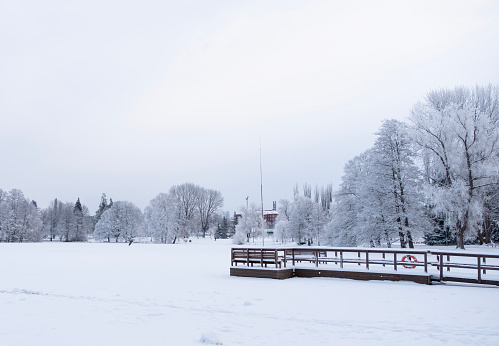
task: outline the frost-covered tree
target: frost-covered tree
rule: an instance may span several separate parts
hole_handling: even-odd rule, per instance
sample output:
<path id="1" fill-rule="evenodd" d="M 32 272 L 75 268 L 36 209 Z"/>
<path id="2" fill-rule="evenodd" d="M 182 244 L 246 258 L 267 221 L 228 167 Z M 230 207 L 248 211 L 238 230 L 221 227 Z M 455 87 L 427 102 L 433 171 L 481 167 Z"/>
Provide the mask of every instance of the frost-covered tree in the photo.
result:
<path id="1" fill-rule="evenodd" d="M 278 215 L 276 220 L 277 222 L 282 221 L 289 221 L 290 214 L 291 210 L 291 201 L 290 201 L 286 199 L 280 199 L 277 205 L 277 209 Z"/>
<path id="2" fill-rule="evenodd" d="M 170 194 L 176 198 L 181 211 L 180 218 L 180 226 L 185 233 L 192 234 L 201 231 L 204 238 L 207 231 L 214 224 L 212 222 L 215 215 L 223 205 L 223 198 L 220 192 L 212 189 L 207 189 L 191 183 L 187 183 L 180 185 L 170 187 Z"/>
<path id="3" fill-rule="evenodd" d="M 60 220 L 60 214 L 63 207 L 61 202 L 57 198 L 52 201 L 48 207 L 42 210 L 43 230 L 44 237 L 47 237 L 51 242 L 58 237 L 59 233 L 59 229 L 58 224 Z"/>
<path id="4" fill-rule="evenodd" d="M 73 208 L 74 220 L 74 226 L 73 230 L 72 239 L 77 242 L 86 241 L 87 232 L 86 231 L 84 221 L 85 217 L 83 211 L 83 207 L 81 203 L 79 198 L 78 198 Z"/>
<path id="5" fill-rule="evenodd" d="M 79 197 L 74 204 L 69 202 L 65 203 L 62 202 L 56 198 L 51 202 L 49 206 L 41 211 L 43 223 L 43 236 L 51 240 L 52 241 L 58 237 L 59 240 L 68 242 L 75 241 L 86 241 L 88 234 L 93 231 L 93 223 L 87 207 L 79 201 Z"/>
<path id="6" fill-rule="evenodd" d="M 314 190 L 314 202 L 318 204 L 322 207 L 323 210 L 328 211 L 330 210 L 331 204 L 333 200 L 333 189 L 332 184 L 328 184 L 325 186 L 319 187 L 317 184 Z"/>
<path id="7" fill-rule="evenodd" d="M 327 242 L 337 245 L 347 245 L 370 244 L 370 246 L 379 246 L 385 243 L 390 248 L 392 237 L 398 236 L 402 247 L 414 247 L 413 238 L 413 233 L 420 234 L 429 225 L 423 207 L 424 197 L 420 190 L 422 182 L 419 169 L 414 162 L 417 157 L 406 124 L 395 120 L 385 120 L 379 130 L 373 147 L 349 162 L 345 167 L 345 171 L 340 188 L 335 196 L 334 217 L 327 227 Z"/>
<path id="8" fill-rule="evenodd" d="M 240 208 L 241 212 L 241 217 L 238 221 L 238 223 L 236 226 L 236 232 L 233 238 L 234 243 L 238 244 L 242 238 L 245 238 L 248 243 L 251 237 L 253 237 L 261 235 L 261 230 L 263 226 L 263 220 L 261 214 L 261 210 L 255 203 L 251 203 L 248 207 L 245 206 Z"/>
<path id="9" fill-rule="evenodd" d="M 274 236 L 277 241 L 284 243 L 290 238 L 289 231 L 289 220 L 291 209 L 291 201 L 285 199 L 281 199 L 277 204 L 277 209 L 278 215 L 276 219 L 276 223 L 274 231 Z"/>
<path id="10" fill-rule="evenodd" d="M 310 184 L 306 183 L 304 183 L 303 186 L 303 196 L 304 196 L 310 199 L 312 198 L 312 188 Z"/>
<path id="11" fill-rule="evenodd" d="M 365 180 L 368 176 L 370 155 L 368 151 L 352 159 L 345 165 L 344 172 L 339 189 L 334 195 L 335 204 L 332 209 L 332 218 L 326 227 L 326 242 L 331 245 L 340 246 L 355 246 L 361 243 L 368 242 L 373 238 L 372 229 L 366 229 L 363 225 L 367 220 L 359 215 L 369 215 L 363 212 L 363 201 L 368 195 L 363 187 Z M 373 208 L 377 204 L 372 204 Z"/>
<path id="12" fill-rule="evenodd" d="M 499 241 L 498 237 L 493 233 L 499 231 L 499 180 L 498 183 L 492 185 L 487 188 L 485 193 L 484 208 L 484 213 L 483 220 L 481 224 L 481 230 L 478 235 L 478 239 L 480 244 L 486 243 L 495 242 Z"/>
<path id="13" fill-rule="evenodd" d="M 309 219 L 310 225 L 310 229 L 317 245 L 321 245 L 321 240 L 324 236 L 323 233 L 325 225 L 329 222 L 329 210 L 324 210 L 322 206 L 319 202 L 314 202 L 310 215 Z"/>
<path id="14" fill-rule="evenodd" d="M 276 223 L 274 231 L 274 236 L 277 242 L 278 241 L 279 241 L 284 244 L 289 237 L 289 221 L 285 220 L 280 220 L 276 222 Z"/>
<path id="15" fill-rule="evenodd" d="M 297 186 L 294 189 L 294 200 L 290 201 L 285 199 L 281 199 L 278 204 L 277 210 L 278 214 L 276 221 L 276 226 L 274 232 L 275 238 L 283 243 L 289 239 L 301 243 L 307 242 L 310 246 L 314 242 L 319 245 L 323 236 L 323 230 L 329 218 L 329 212 L 331 204 L 329 189 L 331 185 L 323 187 L 316 186 L 313 191 L 310 184 L 306 183 L 303 186 L 303 195 L 299 194 Z"/>
<path id="16" fill-rule="evenodd" d="M 210 221 L 213 217 L 216 212 L 223 206 L 223 198 L 220 192 L 212 189 L 199 188 L 198 193 L 197 206 L 198 212 L 198 216 L 200 221 L 201 229 L 204 238 L 208 229 L 210 226 Z"/>
<path id="17" fill-rule="evenodd" d="M 42 237 L 42 228 L 41 215 L 35 202 L 25 198 L 23 192 L 18 189 L 12 189 L 9 193 L 0 192 L 0 215 L 1 237 L 8 242 L 33 242 L 40 241 Z"/>
<path id="18" fill-rule="evenodd" d="M 180 227 L 180 223 L 182 214 L 181 208 L 176 198 L 170 194 L 161 193 L 150 202 L 144 213 L 146 227 L 150 234 L 152 235 L 156 242 L 163 243 L 175 243 L 178 237 L 182 236 L 187 237 L 189 235 L 184 229 Z"/>
<path id="19" fill-rule="evenodd" d="M 390 246 L 390 239 L 392 230 L 388 222 L 389 206 L 384 203 L 393 202 L 393 194 L 387 195 L 387 189 L 383 182 L 378 182 L 373 167 L 374 151 L 370 149 L 351 160 L 345 166 L 344 173 L 340 187 L 334 196 L 336 202 L 332 210 L 332 217 L 326 228 L 325 241 L 331 245 L 348 246 L 354 246 L 362 244 L 369 244 L 373 246 L 386 242 Z"/>
<path id="20" fill-rule="evenodd" d="M 198 212 L 198 204 L 200 191 L 200 187 L 192 183 L 184 183 L 186 184 L 172 186 L 169 193 L 178 200 L 176 201 L 180 207 L 181 214 L 180 215 L 180 226 L 183 232 L 190 234 L 196 233 L 199 224 L 198 222 L 199 218 L 197 214 Z"/>
<path id="21" fill-rule="evenodd" d="M 311 223 L 311 219 L 314 208 L 314 203 L 309 197 L 303 196 L 297 196 L 293 202 L 291 207 L 288 225 L 288 231 L 291 238 L 299 243 L 308 242 L 309 246 L 315 234 L 314 230 Z"/>
<path id="22" fill-rule="evenodd" d="M 60 211 L 60 219 L 58 223 L 58 230 L 59 236 L 61 241 L 69 242 L 72 241 L 75 230 L 76 225 L 76 221 L 74 211 L 74 205 L 70 202 L 62 203 L 62 207 Z"/>
<path id="23" fill-rule="evenodd" d="M 94 228 L 99 221 L 103 213 L 112 206 L 112 198 L 108 204 L 107 198 L 105 193 L 102 193 L 101 200 L 99 204 L 98 210 L 95 212 L 94 221 Z"/>
<path id="24" fill-rule="evenodd" d="M 245 244 L 248 241 L 247 234 L 243 232 L 245 231 L 238 230 L 237 225 L 236 227 L 236 231 L 234 235 L 233 234 L 232 242 L 237 245 L 241 245 Z"/>
<path id="25" fill-rule="evenodd" d="M 397 120 L 385 120 L 379 131 L 372 152 L 372 170 L 368 188 L 377 194 L 376 198 L 381 198 L 380 203 L 384 209 L 383 221 L 390 232 L 397 231 L 402 247 L 406 247 L 406 241 L 413 249 L 413 232 L 422 233 L 423 228 L 428 225 L 423 208 L 423 196 L 421 192 L 421 186 L 422 182 L 419 170 L 415 164 L 416 154 L 409 136 L 407 125 Z"/>
<path id="26" fill-rule="evenodd" d="M 96 226 L 94 232 L 94 237 L 97 239 L 107 239 L 109 242 L 112 237 L 117 242 L 121 239 L 124 241 L 128 241 L 142 232 L 143 222 L 143 215 L 139 208 L 132 203 L 127 201 L 118 201 L 113 203 L 112 207 L 105 211 Z"/>
<path id="27" fill-rule="evenodd" d="M 499 135 L 499 87 L 490 85 L 485 87 L 478 86 L 472 89 L 461 87 L 452 90 L 446 89 L 429 92 L 424 101 L 417 103 L 412 110 L 410 119 L 414 132 L 414 139 L 419 146 L 423 157 L 425 177 L 428 184 L 427 194 L 432 206 L 434 214 L 445 214 L 445 225 L 455 231 L 459 248 L 463 248 L 466 234 L 475 235 L 479 234 L 485 211 L 486 192 L 490 186 L 497 183 L 497 178 Z"/>
<path id="28" fill-rule="evenodd" d="M 83 232 L 85 235 L 85 240 L 89 238 L 87 237 L 93 233 L 95 224 L 94 223 L 94 219 L 92 215 L 90 215 L 90 212 L 88 207 L 84 204 L 82 204 L 83 220 Z"/>
<path id="29" fill-rule="evenodd" d="M 228 238 L 232 238 L 233 237 L 235 233 L 235 229 L 238 223 L 238 218 L 236 213 L 235 211 L 231 217 L 229 216 L 229 212 L 227 212 L 225 217 L 226 217 L 227 220 L 229 220 Z"/>
<path id="30" fill-rule="evenodd" d="M 5 224 L 4 226 L 6 215 L 7 210 L 6 205 L 7 193 L 1 189 L 0 190 L 0 241 L 2 241 L 6 238 L 5 233 Z"/>

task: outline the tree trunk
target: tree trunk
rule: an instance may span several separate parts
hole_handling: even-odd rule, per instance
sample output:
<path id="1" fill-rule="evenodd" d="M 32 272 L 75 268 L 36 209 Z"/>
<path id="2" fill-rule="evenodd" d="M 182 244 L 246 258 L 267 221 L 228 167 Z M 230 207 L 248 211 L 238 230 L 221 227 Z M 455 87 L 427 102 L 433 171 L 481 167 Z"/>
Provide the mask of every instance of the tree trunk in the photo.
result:
<path id="1" fill-rule="evenodd" d="M 464 236 L 463 232 L 459 231 L 458 238 L 458 245 L 457 247 L 464 250 L 465 249 L 464 244 Z"/>
<path id="2" fill-rule="evenodd" d="M 401 248 L 406 248 L 406 244 L 405 237 L 404 233 L 401 231 L 399 231 L 400 244 Z"/>
<path id="3" fill-rule="evenodd" d="M 466 230 L 467 218 L 467 213 L 466 211 L 464 221 L 462 224 L 461 221 L 457 221 L 456 226 L 458 232 L 457 237 L 457 244 L 456 248 L 465 249 L 464 244 L 464 234 Z"/>
<path id="4" fill-rule="evenodd" d="M 483 243 L 485 243 L 487 244 L 491 242 L 491 237 L 490 233 L 491 223 L 490 216 L 486 216 L 484 221 L 483 222 L 482 227 L 483 229 L 481 242 L 483 239 Z"/>
<path id="5" fill-rule="evenodd" d="M 414 245 L 412 235 L 410 231 L 406 231 L 407 238 L 408 240 L 409 248 L 414 249 Z"/>
<path id="6" fill-rule="evenodd" d="M 387 247 L 390 248 L 391 248 L 391 243 L 389 235 L 387 230 L 383 231 L 385 232 L 385 236 L 387 241 Z"/>
<path id="7" fill-rule="evenodd" d="M 479 243 L 479 245 L 483 245 L 485 243 L 484 238 L 482 231 L 482 229 L 478 228 L 477 229 L 477 236 Z M 483 226 L 482 227 L 483 229 Z"/>

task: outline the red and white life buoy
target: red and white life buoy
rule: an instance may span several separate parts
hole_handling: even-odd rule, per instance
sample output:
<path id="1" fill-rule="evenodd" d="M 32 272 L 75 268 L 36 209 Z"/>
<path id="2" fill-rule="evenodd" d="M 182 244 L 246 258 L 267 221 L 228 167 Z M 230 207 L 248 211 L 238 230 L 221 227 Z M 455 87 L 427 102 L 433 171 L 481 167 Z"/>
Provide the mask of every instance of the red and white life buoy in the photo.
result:
<path id="1" fill-rule="evenodd" d="M 418 262 L 415 256 L 411 255 L 407 255 L 403 257 L 401 261 L 407 263 L 418 263 Z M 413 269 L 417 266 L 413 264 L 403 264 L 403 267 L 409 269 Z"/>

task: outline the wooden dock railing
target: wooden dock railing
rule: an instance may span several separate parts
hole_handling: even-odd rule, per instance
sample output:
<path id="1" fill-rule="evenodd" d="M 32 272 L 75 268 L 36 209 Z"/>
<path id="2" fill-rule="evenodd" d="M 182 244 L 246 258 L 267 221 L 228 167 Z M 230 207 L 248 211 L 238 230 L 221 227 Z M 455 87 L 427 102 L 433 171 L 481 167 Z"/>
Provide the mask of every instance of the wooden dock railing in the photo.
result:
<path id="1" fill-rule="evenodd" d="M 439 273 L 438 277 L 439 281 L 449 281 L 473 283 L 499 285 L 498 279 L 492 280 L 484 279 L 482 274 L 486 274 L 488 270 L 495 271 L 499 271 L 499 255 L 491 254 L 465 253 L 440 251 L 431 251 L 432 255 L 436 256 L 436 261 L 431 264 L 438 269 Z M 445 272 L 450 272 L 452 268 L 456 268 L 476 271 L 476 278 L 456 275 L 444 275 L 444 267 L 446 270 Z M 492 259 L 495 263 L 490 263 Z M 489 259 L 489 263 L 487 263 L 487 259 Z"/>
<path id="2" fill-rule="evenodd" d="M 321 270 L 335 270 L 334 267 L 324 265 L 333 264 L 339 266 L 340 270 L 370 270 L 377 267 L 383 266 L 383 273 L 389 270 L 405 275 L 412 274 L 430 275 L 432 281 L 450 281 L 470 283 L 499 285 L 499 274 L 491 277 L 483 277 L 489 271 L 499 271 L 499 254 L 486 254 L 431 250 L 398 249 L 348 248 L 308 247 L 280 247 L 272 248 L 236 247 L 231 250 L 231 266 L 241 264 L 252 267 L 256 265 L 263 267 L 270 265 L 276 268 L 285 268 L 291 264 L 293 268 L 310 266 L 321 267 Z M 458 269 L 453 271 L 450 276 L 451 268 Z M 417 269 L 412 271 L 405 269 Z"/>

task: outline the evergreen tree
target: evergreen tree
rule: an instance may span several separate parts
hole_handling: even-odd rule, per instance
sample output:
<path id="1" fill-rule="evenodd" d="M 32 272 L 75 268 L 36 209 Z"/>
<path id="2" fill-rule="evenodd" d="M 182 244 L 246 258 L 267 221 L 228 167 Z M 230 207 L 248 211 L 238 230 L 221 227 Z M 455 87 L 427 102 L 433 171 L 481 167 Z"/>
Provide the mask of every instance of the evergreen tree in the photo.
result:
<path id="1" fill-rule="evenodd" d="M 86 239 L 86 233 L 84 229 L 84 217 L 83 208 L 81 204 L 80 199 L 78 198 L 75 204 L 73 209 L 74 219 L 73 233 L 72 240 L 75 241 L 85 241 Z"/>
<path id="2" fill-rule="evenodd" d="M 50 216 L 49 233 L 50 241 L 54 241 L 52 240 L 55 239 L 58 234 L 57 229 L 58 231 L 58 226 L 60 210 L 61 206 L 59 205 L 63 204 L 56 198 L 54 201 L 53 207 L 51 211 L 50 212 Z"/>
<path id="3" fill-rule="evenodd" d="M 99 205 L 99 209 L 96 211 L 94 220 L 95 222 L 95 224 L 99 221 L 102 215 L 106 210 L 110 208 L 111 204 L 110 206 L 107 201 L 106 195 L 104 192 L 101 197 L 101 201 Z M 112 204 L 112 199 L 111 202 Z"/>
<path id="4" fill-rule="evenodd" d="M 215 237 L 221 239 L 227 239 L 228 237 L 229 227 L 228 222 L 226 217 L 224 217 L 221 224 L 219 224 L 216 232 Z"/>
<path id="5" fill-rule="evenodd" d="M 495 223 L 492 223 L 490 231 L 491 235 L 491 241 L 493 241 L 495 243 L 499 243 L 499 223 L 497 222 L 493 222 Z"/>
<path id="6" fill-rule="evenodd" d="M 426 244 L 431 246 L 438 245 L 456 245 L 457 239 L 455 233 L 450 229 L 449 225 L 446 224 L 444 215 L 441 215 L 433 217 L 434 226 L 432 231 L 425 232 L 424 237 Z"/>
<path id="7" fill-rule="evenodd" d="M 235 234 L 235 230 L 238 222 L 238 218 L 236 212 L 234 212 L 231 222 L 229 222 L 229 227 L 227 236 L 230 238 Z"/>

